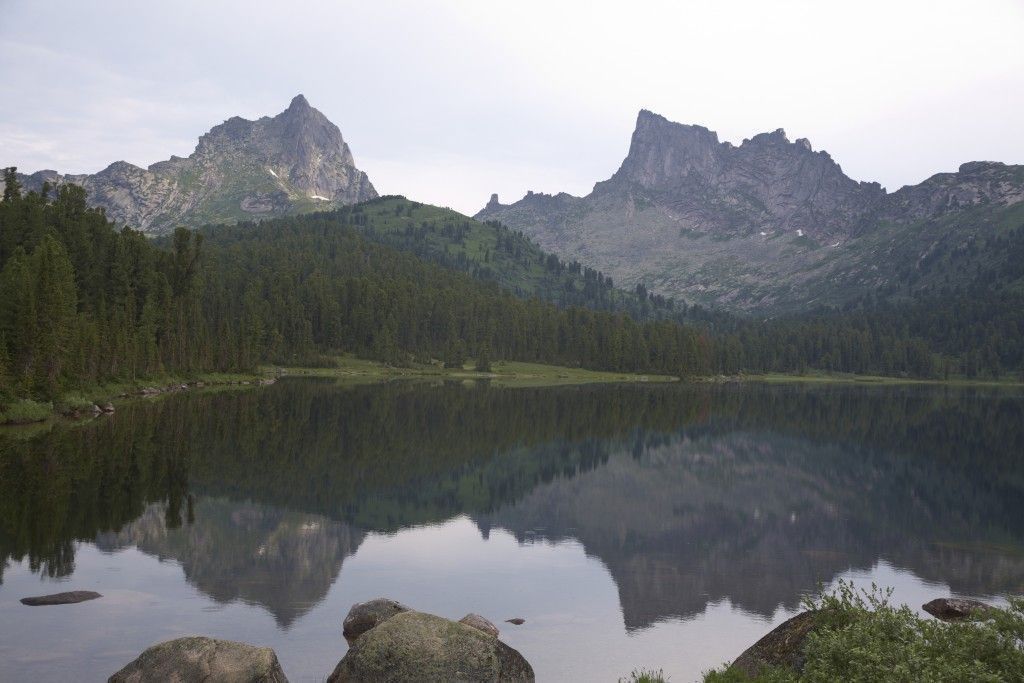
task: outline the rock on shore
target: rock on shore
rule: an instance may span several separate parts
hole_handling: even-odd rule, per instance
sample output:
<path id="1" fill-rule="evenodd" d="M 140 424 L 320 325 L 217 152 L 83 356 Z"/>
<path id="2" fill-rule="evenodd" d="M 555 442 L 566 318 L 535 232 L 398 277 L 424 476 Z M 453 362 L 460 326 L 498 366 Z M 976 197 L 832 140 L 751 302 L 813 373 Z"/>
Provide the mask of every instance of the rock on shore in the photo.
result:
<path id="1" fill-rule="evenodd" d="M 108 679 L 108 683 L 144 683 L 162 681 L 174 683 L 185 683 L 193 681 L 216 681 L 220 683 L 288 683 L 273 650 L 267 647 L 257 647 L 243 643 L 198 636 L 189 636 L 157 644 L 147 649 L 137 658 Z"/>
<path id="2" fill-rule="evenodd" d="M 364 633 L 386 620 L 402 612 L 410 611 L 410 608 L 394 600 L 386 598 L 378 598 L 376 599 L 353 605 L 343 623 L 343 634 L 347 641 L 352 642 Z"/>
<path id="3" fill-rule="evenodd" d="M 751 678 L 756 678 L 764 669 L 774 667 L 786 667 L 798 672 L 802 671 L 804 664 L 804 644 L 808 635 L 814 629 L 815 615 L 812 611 L 805 611 L 787 620 L 771 631 L 742 653 L 732 664 L 730 668 L 741 672 Z"/>
<path id="4" fill-rule="evenodd" d="M 383 683 L 405 681 L 535 681 L 533 668 L 519 652 L 497 639 L 497 629 L 488 621 L 477 615 L 467 615 L 463 621 L 471 620 L 473 625 L 407 609 L 384 619 L 356 637 L 349 650 L 328 679 L 328 683 L 342 683 L 371 680 Z M 366 612 L 366 602 L 352 607 L 357 616 Z"/>
<path id="5" fill-rule="evenodd" d="M 921 608 L 941 621 L 958 621 L 971 620 L 976 618 L 989 609 L 988 605 L 978 600 L 962 598 L 938 598 L 924 604 Z"/>

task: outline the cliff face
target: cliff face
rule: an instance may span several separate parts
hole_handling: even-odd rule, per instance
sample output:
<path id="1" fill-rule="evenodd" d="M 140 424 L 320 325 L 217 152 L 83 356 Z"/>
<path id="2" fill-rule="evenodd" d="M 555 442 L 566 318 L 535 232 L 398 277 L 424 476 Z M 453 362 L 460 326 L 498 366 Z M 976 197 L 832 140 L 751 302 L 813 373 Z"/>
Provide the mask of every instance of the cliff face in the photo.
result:
<path id="1" fill-rule="evenodd" d="M 875 210 L 886 194 L 877 183 L 859 183 L 848 178 L 826 152 L 813 152 L 806 138 L 790 143 L 783 130 L 757 135 L 738 146 L 719 142 L 715 133 L 703 127 L 680 125 L 648 111 L 640 112 L 627 157 L 612 178 L 595 186 L 594 194 L 638 195 L 672 209 L 683 223 L 700 230 L 723 235 L 768 230 L 801 230 L 810 235 L 849 234 L 861 217 Z"/>
<path id="2" fill-rule="evenodd" d="M 815 152 L 806 138 L 790 142 L 782 130 L 757 135 L 737 146 L 718 140 L 717 134 L 703 127 L 677 124 L 649 111 L 640 111 L 627 156 L 617 171 L 585 197 L 531 193 L 516 203 L 504 206 L 494 196 L 476 218 L 501 222 L 532 237 L 546 249 L 601 269 L 626 287 L 641 282 L 660 293 L 741 310 L 798 309 L 823 303 L 840 303 L 855 295 L 894 286 L 897 273 L 906 269 L 908 252 L 920 257 L 940 241 L 973 240 L 978 233 L 956 217 L 969 211 L 984 212 L 988 223 L 1012 222 L 1024 203 L 1024 167 L 988 162 L 965 163 L 956 173 L 939 174 L 917 185 L 889 194 L 877 183 L 856 182 L 824 151 Z"/>
<path id="3" fill-rule="evenodd" d="M 374 198 L 378 195 L 365 173 L 356 168 L 353 157 L 338 128 L 299 94 L 282 114 L 251 121 L 236 116 L 215 127 L 200 138 L 197 147 L 188 158 L 173 157 L 144 169 L 120 160 L 93 175 L 62 175 L 54 171 L 41 171 L 21 178 L 26 189 L 39 190 L 45 181 L 53 185 L 72 183 L 84 186 L 91 204 L 104 208 L 111 219 L 151 234 L 162 234 L 180 225 L 195 226 L 213 222 L 234 222 L 335 207 Z"/>

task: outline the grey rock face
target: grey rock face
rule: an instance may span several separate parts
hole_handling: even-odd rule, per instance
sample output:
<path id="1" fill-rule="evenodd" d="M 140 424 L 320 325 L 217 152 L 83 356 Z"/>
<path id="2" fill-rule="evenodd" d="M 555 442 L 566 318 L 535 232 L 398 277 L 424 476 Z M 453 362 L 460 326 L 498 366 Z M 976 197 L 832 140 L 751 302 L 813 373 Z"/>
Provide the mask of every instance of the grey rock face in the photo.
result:
<path id="1" fill-rule="evenodd" d="M 369 601 L 353 605 L 343 623 L 343 634 L 350 642 L 356 639 L 364 633 L 390 618 L 400 613 L 410 611 L 410 608 L 397 601 L 386 598 L 378 598 Z"/>
<path id="2" fill-rule="evenodd" d="M 677 124 L 649 111 L 640 111 L 627 158 L 611 180 L 595 185 L 594 194 L 639 192 L 677 212 L 696 228 L 721 234 L 774 230 L 801 230 L 812 235 L 846 232 L 856 218 L 874 209 L 886 194 L 877 183 L 859 183 L 848 178 L 826 152 L 813 152 L 807 139 L 791 144 L 782 129 L 756 136 L 737 147 L 718 141 L 717 134 L 703 127 Z"/>
<path id="3" fill-rule="evenodd" d="M 185 683 L 193 681 L 217 681 L 221 683 L 288 683 L 274 652 L 271 648 L 253 646 L 243 643 L 196 636 L 180 638 L 155 645 L 147 649 L 135 660 L 108 678 L 109 683 L 139 683 L 152 682 Z"/>
<path id="4" fill-rule="evenodd" d="M 28 606 L 45 606 L 69 604 L 74 604 L 99 598 L 103 596 L 97 592 L 89 591 L 71 591 L 41 596 L 27 597 L 20 600 L 21 603 Z"/>
<path id="5" fill-rule="evenodd" d="M 470 681 L 534 681 L 535 677 L 532 668 L 519 652 L 493 637 L 467 625 L 425 613 L 410 611 L 395 615 L 365 633 L 354 643 L 327 680 L 332 683 L 359 681 L 398 682 L 415 680 L 427 682 Z"/>
<path id="6" fill-rule="evenodd" d="M 110 220 L 153 234 L 168 232 L 179 225 L 196 226 L 213 222 L 232 222 L 335 207 L 375 198 L 377 194 L 365 173 L 356 168 L 353 157 L 338 128 L 299 94 L 282 114 L 251 121 L 238 117 L 231 118 L 202 136 L 194 152 L 187 158 L 173 157 L 144 169 L 120 160 L 93 175 L 63 175 L 46 169 L 21 178 L 26 190 L 39 190 L 45 181 L 56 187 L 69 182 L 85 187 L 90 205 L 104 208 Z"/>
<path id="7" fill-rule="evenodd" d="M 1009 206 L 1024 201 L 1024 166 L 1012 166 L 1001 163 L 981 161 L 962 164 L 956 173 L 940 173 L 915 186 L 907 186 L 889 196 L 884 211 L 884 217 L 897 221 L 915 220 L 935 217 L 981 205 L 996 206 Z"/>
<path id="8" fill-rule="evenodd" d="M 649 111 L 640 112 L 625 161 L 610 179 L 597 183 L 586 197 L 529 193 L 519 201 L 504 206 L 494 196 L 475 218 L 498 221 L 527 234 L 546 250 L 601 270 L 627 289 L 642 281 L 650 290 L 694 302 L 741 310 L 797 310 L 813 305 L 836 304 L 892 284 L 907 261 L 887 263 L 904 243 L 889 227 L 939 219 L 970 208 L 1006 209 L 1024 201 L 1024 167 L 987 162 L 964 163 L 957 173 L 939 174 L 917 185 L 889 194 L 877 183 L 854 182 L 825 151 L 815 152 L 807 139 L 790 142 L 782 129 L 757 135 L 737 146 L 718 140 L 717 134 L 707 128 L 677 124 Z M 938 232 L 919 229 L 910 236 L 911 247 L 923 255 L 936 240 L 965 238 L 947 224 Z"/>

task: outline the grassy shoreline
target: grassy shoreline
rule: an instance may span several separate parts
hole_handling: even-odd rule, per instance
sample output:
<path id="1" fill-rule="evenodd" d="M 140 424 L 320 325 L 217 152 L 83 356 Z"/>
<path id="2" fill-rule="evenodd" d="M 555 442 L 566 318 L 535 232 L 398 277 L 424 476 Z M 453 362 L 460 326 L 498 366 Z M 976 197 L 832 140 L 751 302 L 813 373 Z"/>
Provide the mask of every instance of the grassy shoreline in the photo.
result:
<path id="1" fill-rule="evenodd" d="M 578 384 L 624 382 L 674 382 L 680 379 L 673 376 L 618 373 L 512 361 L 493 362 L 491 372 L 478 372 L 470 362 L 462 368 L 445 368 L 439 363 L 418 365 L 406 368 L 394 367 L 375 361 L 359 359 L 351 356 L 338 356 L 334 367 L 315 368 L 309 367 L 261 366 L 256 373 L 196 373 L 178 376 L 173 375 L 122 382 L 107 383 L 65 393 L 56 402 L 44 402 L 21 399 L 12 400 L 0 413 L 0 427 L 13 427 L 39 423 L 62 417 L 72 417 L 96 414 L 95 406 L 153 397 L 188 389 L 236 385 L 253 387 L 280 377 L 329 377 L 352 382 L 372 382 L 402 379 L 459 381 L 487 380 L 505 386 L 550 386 Z"/>
<path id="2" fill-rule="evenodd" d="M 11 400 L 0 412 L 0 427 L 34 424 L 63 416 L 89 415 L 95 412 L 95 406 L 154 396 L 192 388 L 257 385 L 277 377 L 326 377 L 348 382 L 374 382 L 396 380 L 474 381 L 484 380 L 499 386 L 537 387 L 602 383 L 662 383 L 688 381 L 699 383 L 828 384 L 847 384 L 865 386 L 925 385 L 955 387 L 1024 388 L 1024 382 L 1012 378 L 990 379 L 923 379 L 862 375 L 811 373 L 695 377 L 683 380 L 675 376 L 601 371 L 516 361 L 495 361 L 488 372 L 476 371 L 471 361 L 460 368 L 446 368 L 439 362 L 400 367 L 344 355 L 335 358 L 336 365 L 332 367 L 261 366 L 256 373 L 193 373 L 102 384 L 64 394 L 54 403 L 21 399 Z"/>
<path id="3" fill-rule="evenodd" d="M 824 374 L 818 373 L 798 374 L 769 373 L 761 375 L 745 375 L 737 377 L 720 379 L 717 381 L 738 381 L 782 384 L 787 383 L 880 385 L 927 385 L 961 387 L 1024 387 L 1024 382 L 1018 379 L 1008 378 L 977 378 L 973 379 L 960 377 L 947 379 L 908 378 L 871 375 L 833 374 Z"/>
<path id="4" fill-rule="evenodd" d="M 209 387 L 222 387 L 230 385 L 257 385 L 265 376 L 253 373 L 194 373 L 183 375 L 167 375 L 158 377 L 100 384 L 63 393 L 57 400 L 50 402 L 36 401 L 29 399 L 16 399 L 9 402 L 0 413 L 0 427 L 15 427 L 39 423 L 62 417 L 74 417 L 95 414 L 97 407 L 109 404 L 116 405 L 126 401 L 163 395 L 186 389 Z"/>
<path id="5" fill-rule="evenodd" d="M 494 361 L 489 372 L 476 371 L 472 362 L 464 364 L 462 368 L 445 368 L 440 363 L 418 364 L 408 367 L 397 367 L 370 360 L 359 359 L 351 356 L 337 357 L 337 366 L 324 368 L 296 368 L 267 366 L 261 369 L 264 375 L 273 375 L 285 377 L 302 376 L 329 377 L 357 381 L 373 381 L 395 379 L 424 379 L 466 381 L 486 380 L 499 385 L 532 386 L 601 383 L 654 383 L 679 382 L 679 377 L 669 375 L 641 374 L 601 371 L 516 361 Z"/>

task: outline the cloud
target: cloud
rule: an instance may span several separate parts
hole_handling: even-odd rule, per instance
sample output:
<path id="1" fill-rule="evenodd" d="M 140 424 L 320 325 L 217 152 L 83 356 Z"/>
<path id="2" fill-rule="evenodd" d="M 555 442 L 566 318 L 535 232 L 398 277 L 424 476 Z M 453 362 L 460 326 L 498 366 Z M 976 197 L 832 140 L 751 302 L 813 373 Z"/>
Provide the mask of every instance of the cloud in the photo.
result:
<path id="1" fill-rule="evenodd" d="M 508 200 L 526 190 L 585 192 L 613 172 L 625 153 L 637 110 L 648 107 L 678 122 L 704 124 L 732 142 L 780 127 L 830 152 L 851 176 L 895 188 L 978 158 L 1024 163 L 1024 138 L 1018 128 L 1024 107 L 1024 5 L 1013 0 L 826 3 L 801 0 L 654 2 L 384 2 L 216 2 L 140 3 L 116 0 L 96 4 L 52 0 L 44 18 L 35 2 L 8 0 L 0 30 L 0 78 L 15 97 L 0 98 L 0 163 L 15 163 L 27 171 L 50 166 L 69 172 L 94 171 L 119 158 L 143 165 L 192 150 L 199 135 L 233 114 L 251 118 L 278 113 L 298 91 L 336 123 L 378 187 L 465 210 L 478 208 L 494 190 Z"/>

